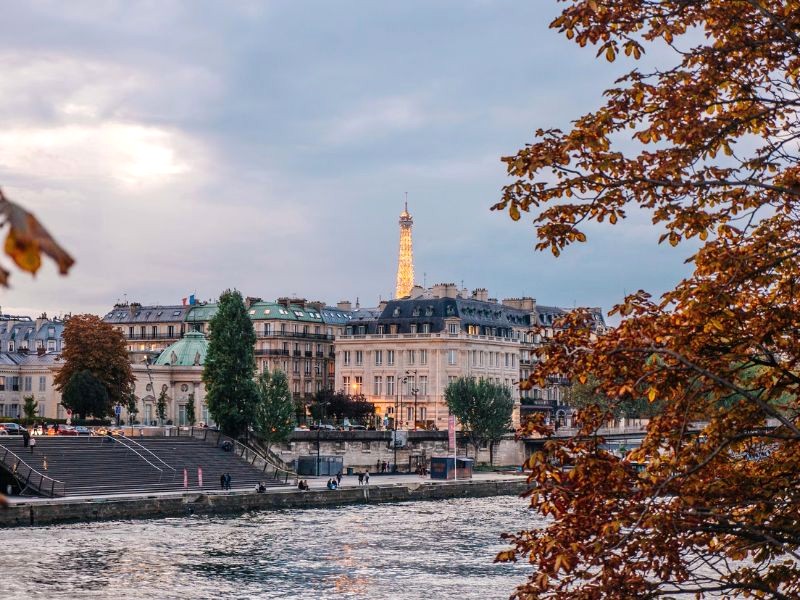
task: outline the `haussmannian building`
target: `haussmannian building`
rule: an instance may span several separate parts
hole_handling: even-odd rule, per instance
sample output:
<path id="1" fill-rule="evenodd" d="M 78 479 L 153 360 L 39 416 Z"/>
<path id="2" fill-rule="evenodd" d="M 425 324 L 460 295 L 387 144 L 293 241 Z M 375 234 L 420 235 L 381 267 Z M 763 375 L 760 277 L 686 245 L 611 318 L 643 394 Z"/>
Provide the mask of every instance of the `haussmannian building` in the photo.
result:
<path id="1" fill-rule="evenodd" d="M 447 385 L 459 377 L 477 377 L 510 387 L 516 406 L 512 418 L 515 425 L 534 411 L 545 412 L 548 418 L 566 422 L 571 413 L 563 401 L 563 381 L 553 381 L 551 385 L 519 393 L 518 382 L 529 374 L 534 362 L 532 351 L 552 337 L 556 320 L 567 310 L 537 305 L 533 298 L 508 299 L 502 302 L 489 298 L 487 290 L 482 288 L 470 293 L 451 284 L 437 284 L 427 290 L 415 285 L 409 297 L 385 302 L 375 309 L 362 310 L 354 314 L 343 335 L 336 338 L 336 388 L 364 396 L 376 406 L 376 414 L 385 425 L 393 428 L 395 419 L 399 428 L 418 427 L 443 429 L 447 426 L 448 411 L 444 395 Z M 605 328 L 601 310 L 592 309 L 598 333 Z"/>

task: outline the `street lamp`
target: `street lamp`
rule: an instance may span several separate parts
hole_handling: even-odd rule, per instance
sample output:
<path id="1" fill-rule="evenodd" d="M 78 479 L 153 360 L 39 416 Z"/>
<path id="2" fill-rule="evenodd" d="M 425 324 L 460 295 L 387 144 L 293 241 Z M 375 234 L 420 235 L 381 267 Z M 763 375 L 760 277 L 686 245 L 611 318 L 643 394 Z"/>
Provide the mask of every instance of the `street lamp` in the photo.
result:
<path id="1" fill-rule="evenodd" d="M 316 472 L 316 476 L 319 477 L 320 473 L 320 449 L 321 443 L 320 439 L 321 433 L 322 418 L 324 417 L 325 407 L 330 403 L 326 401 L 324 402 L 320 402 L 319 404 L 322 408 L 322 413 L 320 413 L 320 419 L 318 420 L 317 449 Z"/>
<path id="2" fill-rule="evenodd" d="M 413 414 L 414 422 L 414 431 L 418 430 L 417 429 L 417 401 L 419 389 L 416 387 L 417 383 L 417 369 L 412 371 L 406 371 L 406 376 L 413 374 L 413 387 L 411 391 L 414 398 L 414 410 Z"/>

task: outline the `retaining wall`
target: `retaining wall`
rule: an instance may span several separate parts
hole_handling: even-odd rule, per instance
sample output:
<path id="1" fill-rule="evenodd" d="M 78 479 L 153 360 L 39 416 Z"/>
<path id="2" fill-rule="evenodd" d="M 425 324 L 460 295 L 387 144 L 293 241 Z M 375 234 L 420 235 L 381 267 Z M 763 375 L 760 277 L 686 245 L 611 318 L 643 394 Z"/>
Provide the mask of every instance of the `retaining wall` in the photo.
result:
<path id="1" fill-rule="evenodd" d="M 447 482 L 400 483 L 362 487 L 347 487 L 336 490 L 314 490 L 306 491 L 292 490 L 270 491 L 266 493 L 243 492 L 224 494 L 195 492 L 183 494 L 83 500 L 58 499 L 15 504 L 0 508 L 0 527 L 11 527 L 76 522 L 149 518 L 179 517 L 194 514 L 214 514 L 237 513 L 252 510 L 270 510 L 296 508 L 314 508 L 361 503 L 373 503 L 483 497 L 520 494 L 528 487 L 525 478 L 519 477 L 515 479 Z"/>

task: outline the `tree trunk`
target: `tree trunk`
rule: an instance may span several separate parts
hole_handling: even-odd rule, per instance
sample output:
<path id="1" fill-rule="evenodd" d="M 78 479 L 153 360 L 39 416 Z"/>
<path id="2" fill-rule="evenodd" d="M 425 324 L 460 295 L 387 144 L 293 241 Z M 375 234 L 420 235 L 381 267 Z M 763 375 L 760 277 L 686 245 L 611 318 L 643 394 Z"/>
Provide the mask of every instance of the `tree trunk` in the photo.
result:
<path id="1" fill-rule="evenodd" d="M 493 455 L 494 441 L 490 439 L 489 444 L 490 462 L 490 466 L 493 466 Z"/>

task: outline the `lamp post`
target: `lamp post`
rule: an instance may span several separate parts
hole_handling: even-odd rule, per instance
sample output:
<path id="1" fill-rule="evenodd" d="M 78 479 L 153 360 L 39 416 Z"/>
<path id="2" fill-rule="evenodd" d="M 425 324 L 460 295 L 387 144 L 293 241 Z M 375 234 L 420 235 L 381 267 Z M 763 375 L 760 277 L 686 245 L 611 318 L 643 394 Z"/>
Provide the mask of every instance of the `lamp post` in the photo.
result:
<path id="1" fill-rule="evenodd" d="M 413 428 L 415 432 L 417 429 L 417 401 L 419 389 L 416 387 L 417 383 L 417 369 L 412 371 L 406 371 L 406 375 L 413 375 L 413 386 L 411 392 L 414 398 L 414 410 L 413 414 L 414 424 Z"/>
<path id="2" fill-rule="evenodd" d="M 316 476 L 319 477 L 320 473 L 320 461 L 321 431 L 322 419 L 324 416 L 325 408 L 328 404 L 328 401 L 319 403 L 322 408 L 322 412 L 318 421 L 317 448 L 316 473 Z"/>
<path id="3" fill-rule="evenodd" d="M 155 390 L 150 370 L 149 371 L 150 361 L 150 356 L 145 356 L 143 362 L 145 366 L 149 381 L 150 385 L 150 390 L 153 395 L 154 400 L 155 398 Z M 143 413 L 145 408 L 144 401 L 144 397 L 142 401 L 143 403 Z M 140 432 L 141 434 L 141 429 Z"/>

